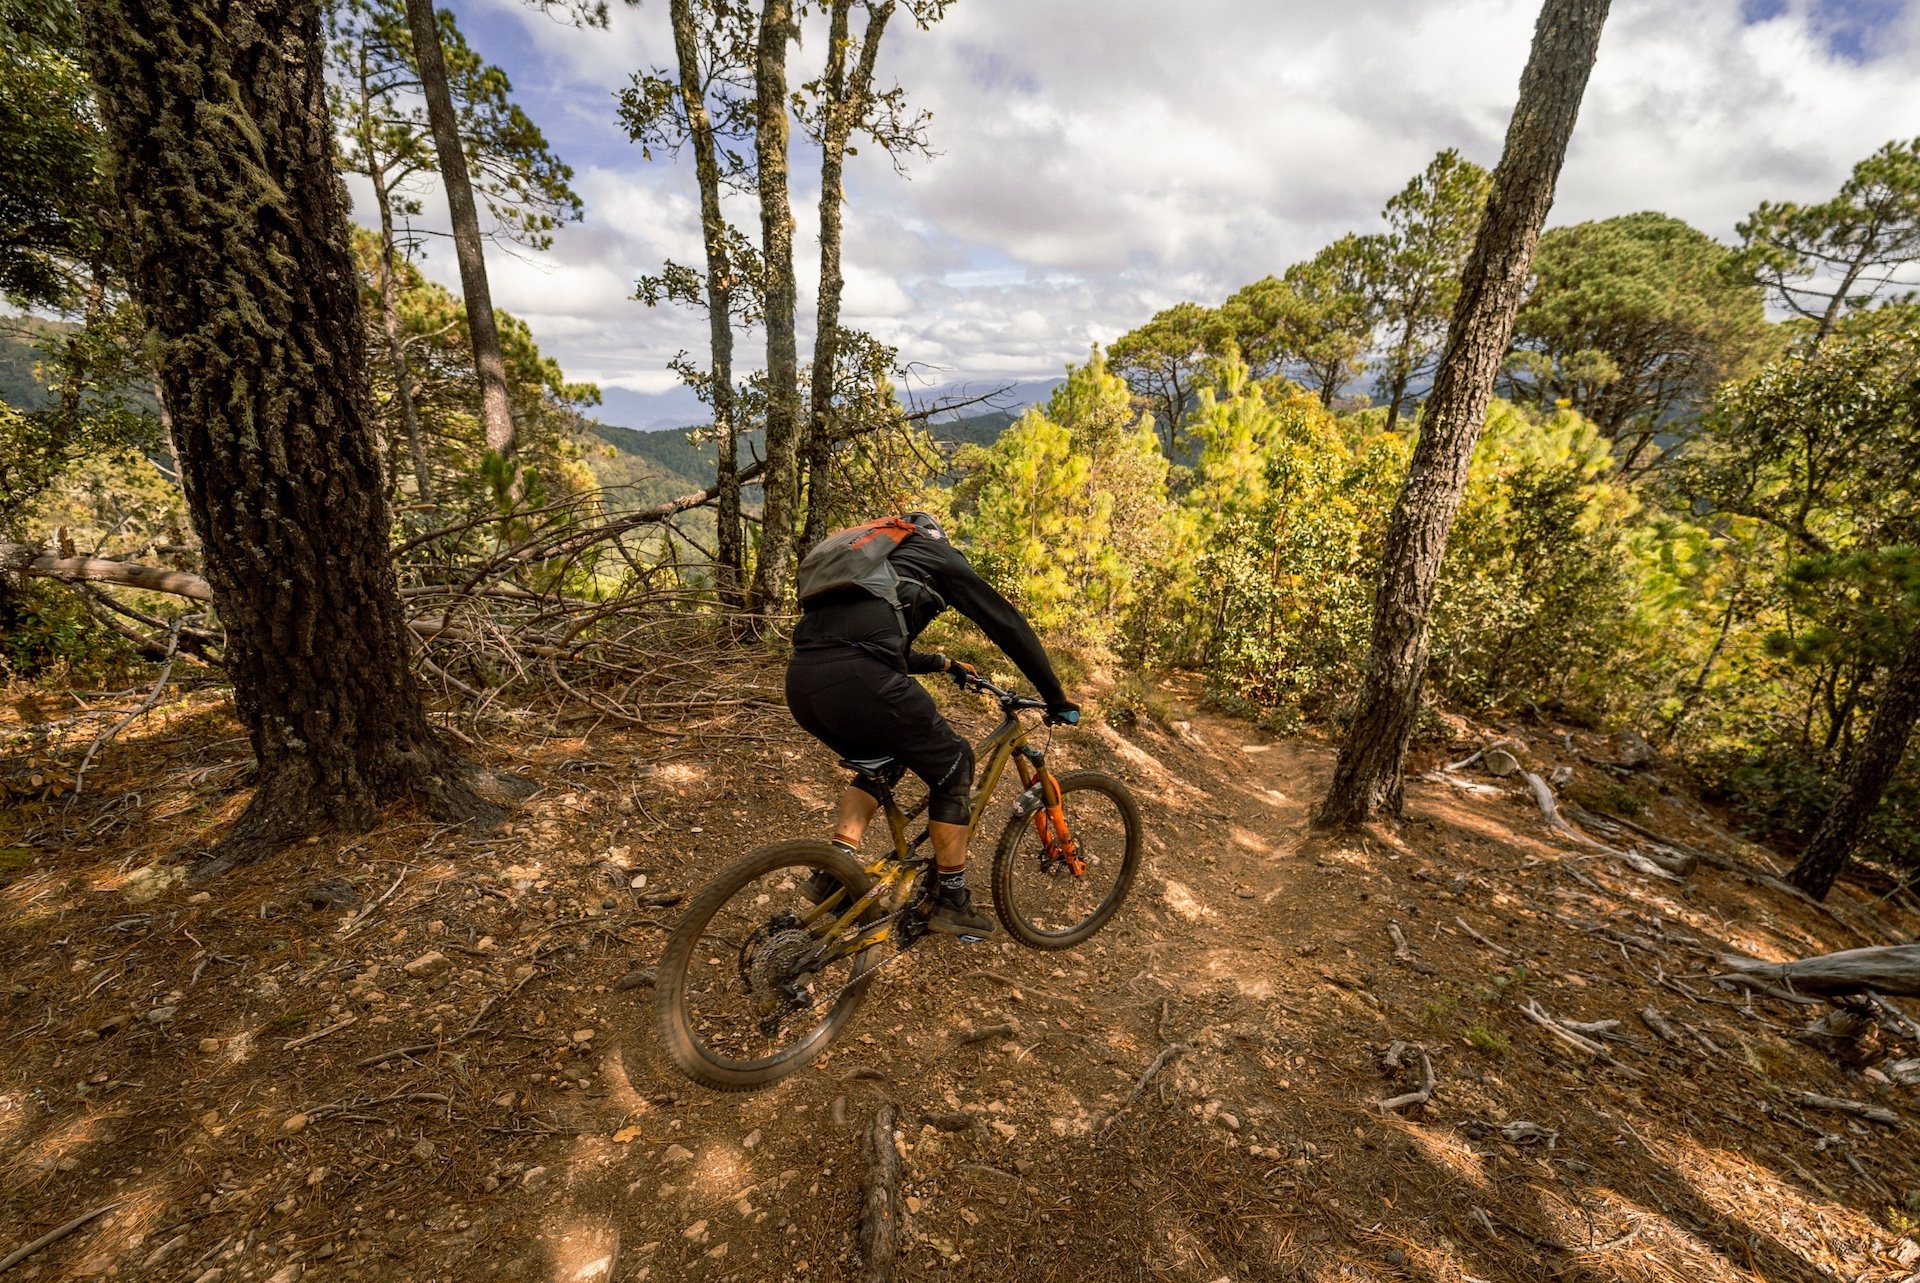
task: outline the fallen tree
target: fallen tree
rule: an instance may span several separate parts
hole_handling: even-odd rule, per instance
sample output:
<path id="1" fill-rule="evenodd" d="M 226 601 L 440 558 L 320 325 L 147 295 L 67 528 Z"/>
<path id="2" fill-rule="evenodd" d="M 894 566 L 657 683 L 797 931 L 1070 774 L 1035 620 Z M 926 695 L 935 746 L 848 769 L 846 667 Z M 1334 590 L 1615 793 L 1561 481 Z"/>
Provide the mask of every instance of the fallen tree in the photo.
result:
<path id="1" fill-rule="evenodd" d="M 1920 943 L 1847 950 L 1784 963 L 1775 963 L 1733 955 L 1722 956 L 1721 962 L 1731 973 L 1777 981 L 1790 990 L 1824 996 L 1839 996 L 1864 993 L 1920 997 Z"/>

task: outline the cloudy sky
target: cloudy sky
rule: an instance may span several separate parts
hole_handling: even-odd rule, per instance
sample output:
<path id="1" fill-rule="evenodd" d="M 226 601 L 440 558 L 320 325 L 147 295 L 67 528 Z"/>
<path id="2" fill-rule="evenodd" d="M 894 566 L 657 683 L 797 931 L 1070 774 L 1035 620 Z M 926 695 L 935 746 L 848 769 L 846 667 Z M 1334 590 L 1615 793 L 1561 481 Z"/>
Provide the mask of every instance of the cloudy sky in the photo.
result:
<path id="1" fill-rule="evenodd" d="M 1185 299 L 1215 304 L 1240 285 L 1286 267 L 1347 230 L 1372 230 L 1385 199 L 1449 145 L 1488 167 L 1496 162 L 1539 0 L 958 0 L 930 32 L 895 19 L 879 70 L 932 115 L 934 156 L 897 175 L 883 157 L 865 152 L 848 162 L 846 321 L 897 345 L 925 384 L 1046 379 L 1167 305 Z M 1761 199 L 1823 200 L 1856 162 L 1889 139 L 1920 135 L 1920 0 L 1616 0 L 1550 219 L 1555 224 L 1661 209 L 1724 239 Z M 573 168 L 586 215 L 541 256 L 489 251 L 495 301 L 529 321 L 544 351 L 608 392 L 603 418 L 642 427 L 691 420 L 695 409 L 666 366 L 678 350 L 702 351 L 703 320 L 631 301 L 635 278 L 667 259 L 701 261 L 691 161 L 644 160 L 616 119 L 614 96 L 636 69 L 671 63 L 665 0 L 615 9 L 610 31 L 578 31 L 511 0 L 454 0 L 470 42 L 509 73 L 518 99 Z M 794 158 L 803 316 L 811 312 L 817 264 L 814 162 L 797 146 Z M 816 27 L 791 57 L 795 84 L 813 74 L 824 42 Z M 441 281 L 457 283 L 451 250 L 439 243 L 424 266 Z M 755 212 L 743 202 L 732 215 L 758 239 Z M 742 340 L 742 361 L 759 357 L 758 335 Z"/>

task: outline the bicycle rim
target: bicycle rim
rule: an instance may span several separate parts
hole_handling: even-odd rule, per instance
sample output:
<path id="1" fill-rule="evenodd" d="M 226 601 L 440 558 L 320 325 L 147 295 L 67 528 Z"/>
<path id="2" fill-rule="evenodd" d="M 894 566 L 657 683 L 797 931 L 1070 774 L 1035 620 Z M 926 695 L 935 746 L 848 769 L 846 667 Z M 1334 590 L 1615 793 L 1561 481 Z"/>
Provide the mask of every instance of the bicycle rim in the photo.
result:
<path id="1" fill-rule="evenodd" d="M 816 930 L 849 907 L 870 881 L 857 861 L 823 842 L 797 841 L 760 849 L 729 866 L 695 897 L 662 956 L 655 989 L 656 1024 L 663 1048 L 675 1066 L 693 1080 L 720 1090 L 743 1090 L 774 1082 L 819 1056 L 843 1029 L 863 997 L 876 949 L 822 964 L 814 964 L 818 942 L 801 920 L 814 906 L 802 896 L 803 885 L 816 870 L 825 870 L 849 888 Z"/>
<path id="2" fill-rule="evenodd" d="M 1039 949 L 1066 949 L 1083 942 L 1109 922 L 1127 896 L 1137 873 L 1141 846 L 1141 823 L 1136 804 L 1122 783 L 1097 772 L 1075 772 L 1059 776 L 1063 810 L 1084 871 L 1075 873 L 1056 847 L 1050 851 L 1032 815 L 1016 815 L 1006 824 L 995 855 L 992 885 L 997 913 L 1011 935 L 1025 945 Z"/>

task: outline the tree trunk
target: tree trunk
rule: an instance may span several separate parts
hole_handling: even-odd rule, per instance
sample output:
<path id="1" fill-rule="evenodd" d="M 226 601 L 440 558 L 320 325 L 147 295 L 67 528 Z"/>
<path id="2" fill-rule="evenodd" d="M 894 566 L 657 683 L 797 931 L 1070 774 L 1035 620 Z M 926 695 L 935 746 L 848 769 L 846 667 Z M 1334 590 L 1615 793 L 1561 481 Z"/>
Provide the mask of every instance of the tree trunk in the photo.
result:
<path id="1" fill-rule="evenodd" d="M 1724 649 L 1739 605 L 1741 591 L 1744 586 L 1744 579 L 1734 587 L 1715 641 L 1696 678 L 1683 695 L 1681 704 L 1665 729 L 1661 742 L 1664 747 L 1670 747 L 1674 742 L 1683 724 L 1704 692 L 1706 684 Z"/>
<path id="2" fill-rule="evenodd" d="M 1477 233 L 1406 481 L 1392 514 L 1375 601 L 1370 652 L 1354 719 L 1344 739 L 1332 784 L 1315 821 L 1325 826 L 1367 822 L 1383 811 L 1398 816 L 1403 804 L 1403 764 L 1427 666 L 1431 604 L 1449 533 L 1528 276 L 1530 263 L 1592 67 L 1610 0 L 1545 0 L 1485 216 Z"/>
<path id="3" fill-rule="evenodd" d="M 1781 964 L 1734 956 L 1723 956 L 1720 961 L 1733 972 L 1781 982 L 1793 991 L 1829 997 L 1862 993 L 1920 996 L 1920 945 L 1911 944 L 1853 949 Z"/>
<path id="4" fill-rule="evenodd" d="M 328 826 L 366 827 L 383 801 L 405 794 L 424 795 L 441 815 L 496 822 L 502 813 L 467 787 L 473 774 L 430 729 L 409 662 L 409 643 L 388 548 L 389 519 L 371 429 L 358 286 L 324 85 L 319 0 L 288 0 L 214 12 L 153 0 L 85 0 L 83 29 L 129 232 L 132 292 L 152 328 L 189 510 L 202 541 L 212 598 L 228 631 L 227 668 L 258 765 L 255 793 L 202 874 L 262 857 L 288 841 Z"/>
<path id="5" fill-rule="evenodd" d="M 756 145 L 765 277 L 765 316 L 767 355 L 766 460 L 760 551 L 751 599 L 759 610 L 780 610 L 789 591 L 794 559 L 798 489 L 797 466 L 800 419 L 793 254 L 793 222 L 788 184 L 789 123 L 786 55 L 796 29 L 791 0 L 763 0 L 756 69 Z"/>
<path id="6" fill-rule="evenodd" d="M 1417 322 L 1410 302 L 1409 310 L 1400 343 L 1393 361 L 1389 401 L 1383 430 L 1390 433 L 1396 431 L 1402 406 L 1406 398 L 1406 391 L 1411 379 L 1411 353 Z"/>
<path id="7" fill-rule="evenodd" d="M 430 470 L 413 390 L 411 370 L 406 354 L 398 310 L 395 264 L 397 256 L 390 197 L 383 170 L 373 149 L 371 127 L 363 131 L 362 149 L 368 158 L 367 172 L 373 186 L 381 224 L 381 235 L 378 284 L 382 315 L 382 328 L 387 347 L 390 366 L 416 481 L 417 499 L 430 505 L 434 499 Z M 362 112 L 369 111 L 363 89 Z"/>
<path id="8" fill-rule="evenodd" d="M 704 95 L 705 78 L 691 0 L 671 0 L 670 13 L 679 71 L 679 86 L 696 165 L 705 253 L 712 377 L 710 397 L 716 440 L 716 478 L 719 489 L 716 558 L 716 584 L 723 602 L 740 603 L 743 564 L 741 502 L 733 389 L 731 312 L 734 275 L 720 193 L 721 182 L 714 128 Z"/>
<path id="9" fill-rule="evenodd" d="M 895 3 L 889 0 L 870 11 L 852 80 L 847 77 L 848 14 L 853 0 L 832 0 L 827 71 L 823 81 L 823 132 L 820 206 L 820 280 L 805 463 L 808 492 L 808 507 L 801 547 L 810 547 L 828 534 L 831 512 L 830 474 L 833 442 L 832 406 L 844 277 L 841 261 L 844 156 L 851 131 L 866 112 L 878 48 Z"/>
<path id="10" fill-rule="evenodd" d="M 432 0 L 405 0 L 411 36 L 448 203 L 477 377 L 481 388 L 481 413 L 488 450 L 511 460 L 517 448 L 501 348 L 484 260 L 482 236 Z"/>
<path id="11" fill-rule="evenodd" d="M 1786 879 L 1819 900 L 1825 897 L 1859 841 L 1903 755 L 1916 719 L 1920 717 L 1920 629 L 1914 630 L 1896 662 L 1883 679 L 1864 738 L 1848 756 L 1838 791 L 1817 830 Z"/>

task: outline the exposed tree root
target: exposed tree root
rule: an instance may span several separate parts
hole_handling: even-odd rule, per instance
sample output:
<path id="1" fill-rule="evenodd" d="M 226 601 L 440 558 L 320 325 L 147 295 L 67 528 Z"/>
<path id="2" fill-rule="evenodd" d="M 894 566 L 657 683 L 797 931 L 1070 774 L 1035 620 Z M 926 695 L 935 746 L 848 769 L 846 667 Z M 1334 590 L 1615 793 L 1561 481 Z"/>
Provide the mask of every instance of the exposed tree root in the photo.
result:
<path id="1" fill-rule="evenodd" d="M 890 1102 L 879 1107 L 863 1139 L 866 1164 L 858 1239 L 861 1283 L 890 1283 L 900 1238 L 900 1201 L 901 1161 L 893 1139 L 897 1108 Z"/>

